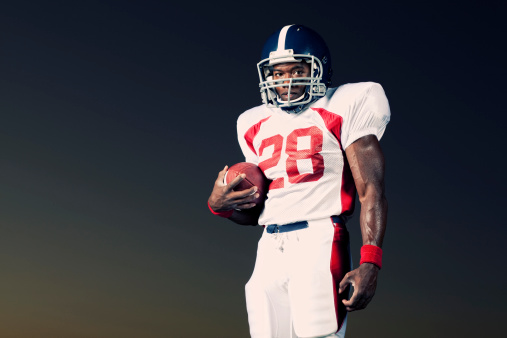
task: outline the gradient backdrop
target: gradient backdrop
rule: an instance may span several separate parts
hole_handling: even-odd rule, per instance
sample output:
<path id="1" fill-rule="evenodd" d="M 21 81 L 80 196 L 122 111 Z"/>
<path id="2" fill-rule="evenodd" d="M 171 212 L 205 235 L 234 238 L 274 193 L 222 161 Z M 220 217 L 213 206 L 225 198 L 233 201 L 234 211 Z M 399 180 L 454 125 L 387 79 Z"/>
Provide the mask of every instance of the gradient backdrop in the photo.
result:
<path id="1" fill-rule="evenodd" d="M 376 296 L 367 310 L 351 313 L 347 337 L 501 337 L 506 316 L 506 228 L 505 137 L 506 129 L 505 92 L 505 7 L 498 1 L 455 2 L 335 1 L 220 2 L 90 1 L 13 1 L 0 7 L 0 337 L 248 337 L 248 329 L 243 290 L 252 270 L 260 228 L 239 226 L 210 214 L 205 204 L 217 174 L 223 167 L 243 160 L 236 138 L 236 116 L 260 102 L 256 65 L 265 38 L 285 24 L 303 23 L 320 32 L 331 48 L 335 84 L 373 80 L 382 84 L 391 103 L 392 119 L 381 142 L 387 162 L 388 229 L 384 244 L 384 262 Z M 357 214 L 349 224 L 355 265 L 361 243 Z"/>

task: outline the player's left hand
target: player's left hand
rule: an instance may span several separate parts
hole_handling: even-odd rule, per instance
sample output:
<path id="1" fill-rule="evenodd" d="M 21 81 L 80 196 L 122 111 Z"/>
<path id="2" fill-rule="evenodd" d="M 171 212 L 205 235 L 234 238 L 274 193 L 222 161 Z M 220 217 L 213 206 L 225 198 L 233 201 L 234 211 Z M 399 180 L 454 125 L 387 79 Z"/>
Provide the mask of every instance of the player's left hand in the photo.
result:
<path id="1" fill-rule="evenodd" d="M 358 268 L 347 273 L 339 284 L 339 293 L 344 292 L 349 284 L 353 286 L 354 290 L 351 299 L 342 301 L 348 312 L 352 311 L 364 309 L 372 299 L 375 293 L 377 282 L 377 277 L 379 268 L 375 265 L 370 263 L 363 263 Z"/>

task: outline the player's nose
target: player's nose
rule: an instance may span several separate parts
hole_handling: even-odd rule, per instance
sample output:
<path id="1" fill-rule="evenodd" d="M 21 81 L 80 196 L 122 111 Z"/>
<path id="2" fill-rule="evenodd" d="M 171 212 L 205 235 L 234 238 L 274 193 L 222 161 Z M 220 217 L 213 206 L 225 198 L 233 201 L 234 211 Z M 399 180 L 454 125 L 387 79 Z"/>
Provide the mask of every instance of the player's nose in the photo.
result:
<path id="1" fill-rule="evenodd" d="M 283 84 L 290 84 L 292 80 L 292 75 L 290 74 L 286 74 L 283 76 L 284 82 L 283 80 Z"/>

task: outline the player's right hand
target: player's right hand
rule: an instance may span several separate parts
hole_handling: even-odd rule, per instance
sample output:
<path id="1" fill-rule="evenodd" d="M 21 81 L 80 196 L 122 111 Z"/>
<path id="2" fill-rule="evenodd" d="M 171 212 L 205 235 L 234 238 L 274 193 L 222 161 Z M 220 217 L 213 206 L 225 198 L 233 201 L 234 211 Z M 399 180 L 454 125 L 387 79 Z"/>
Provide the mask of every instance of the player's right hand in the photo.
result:
<path id="1" fill-rule="evenodd" d="M 352 285 L 354 288 L 353 294 L 349 300 L 344 299 L 342 301 L 348 312 L 364 309 L 371 301 L 375 293 L 377 285 L 377 278 L 379 269 L 376 265 L 369 263 L 364 263 L 357 268 L 347 273 L 339 284 L 339 293 L 342 293 L 346 291 L 348 285 Z"/>
<path id="2" fill-rule="evenodd" d="M 253 208 L 256 204 L 252 202 L 254 199 L 260 197 L 255 186 L 245 190 L 239 191 L 232 190 L 245 178 L 245 174 L 240 174 L 228 184 L 224 184 L 224 178 L 229 166 L 225 166 L 223 170 L 219 172 L 213 188 L 213 190 L 208 200 L 210 207 L 216 212 L 224 212 L 233 209 L 240 210 Z"/>

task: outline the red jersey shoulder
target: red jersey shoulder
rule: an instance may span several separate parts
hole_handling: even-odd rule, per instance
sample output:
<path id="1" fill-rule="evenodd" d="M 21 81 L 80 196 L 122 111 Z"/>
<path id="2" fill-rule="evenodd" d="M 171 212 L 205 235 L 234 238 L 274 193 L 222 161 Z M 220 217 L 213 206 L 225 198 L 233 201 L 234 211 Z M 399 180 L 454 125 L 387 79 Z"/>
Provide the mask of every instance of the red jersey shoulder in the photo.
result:
<path id="1" fill-rule="evenodd" d="M 379 95 L 379 90 L 383 96 L 383 89 L 378 83 L 372 82 L 361 82 L 359 83 L 350 83 L 334 88 L 329 89 L 325 97 L 316 102 L 310 109 L 320 115 L 326 127 L 335 137 L 341 144 L 342 129 L 346 120 L 353 114 L 369 95 L 373 89 L 375 95 Z"/>

